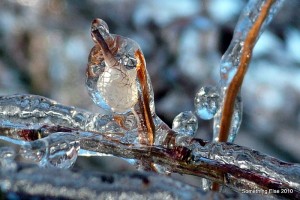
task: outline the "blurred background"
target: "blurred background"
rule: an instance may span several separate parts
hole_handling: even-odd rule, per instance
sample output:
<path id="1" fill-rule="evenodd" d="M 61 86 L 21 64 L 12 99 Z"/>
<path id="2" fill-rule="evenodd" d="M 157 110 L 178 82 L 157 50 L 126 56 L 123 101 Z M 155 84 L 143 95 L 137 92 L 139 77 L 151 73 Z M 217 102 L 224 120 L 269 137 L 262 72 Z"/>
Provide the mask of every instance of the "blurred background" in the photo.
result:
<path id="1" fill-rule="evenodd" d="M 169 0 L 165 1 L 155 0 L 89 0 L 85 1 L 75 0 L 1 0 L 0 5 L 0 95 L 27 93 L 46 96 L 61 103 L 91 110 L 98 110 L 89 97 L 85 85 L 85 70 L 89 52 L 93 45 L 90 35 L 90 23 L 95 18 L 101 18 L 107 22 L 110 32 L 131 38 L 139 43 L 146 58 L 147 66 L 154 87 L 157 114 L 170 126 L 174 117 L 182 111 L 194 110 L 194 96 L 201 86 L 217 85 L 219 78 L 219 61 L 229 44 L 240 13 L 247 1 L 219 0 Z M 254 55 L 242 89 L 242 94 L 244 105 L 243 122 L 235 143 L 249 147 L 289 162 L 300 162 L 300 18 L 299 14 L 300 0 L 287 0 L 277 16 L 261 37 L 255 48 Z M 80 158 L 75 167 L 108 170 L 120 170 L 128 169 L 128 165 L 119 159 L 114 158 L 119 165 L 104 165 L 105 162 L 112 162 L 112 158 Z M 199 120 L 197 137 L 212 140 L 212 121 Z"/>

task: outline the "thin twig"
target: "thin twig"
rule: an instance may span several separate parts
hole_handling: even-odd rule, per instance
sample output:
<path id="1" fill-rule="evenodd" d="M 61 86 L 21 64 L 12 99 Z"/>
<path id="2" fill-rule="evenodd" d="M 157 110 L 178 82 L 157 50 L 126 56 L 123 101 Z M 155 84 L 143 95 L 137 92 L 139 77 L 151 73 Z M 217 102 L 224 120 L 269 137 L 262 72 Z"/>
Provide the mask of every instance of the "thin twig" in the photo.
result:
<path id="1" fill-rule="evenodd" d="M 77 135 L 81 148 L 90 151 L 113 155 L 119 157 L 147 161 L 147 163 L 155 163 L 163 166 L 170 171 L 175 173 L 186 174 L 207 178 L 219 184 L 221 184 L 238 191 L 247 190 L 267 190 L 272 189 L 276 190 L 289 189 L 294 193 L 286 194 L 276 194 L 287 197 L 292 198 L 300 198 L 299 181 L 295 180 L 293 172 L 299 170 L 299 165 L 287 163 L 269 157 L 260 153 L 234 144 L 218 143 L 210 143 L 199 139 L 188 137 L 183 137 L 171 131 L 166 138 L 169 141 L 164 146 L 152 145 L 136 145 L 129 143 L 124 143 L 121 137 L 111 137 L 104 133 L 100 133 L 84 132 L 73 130 L 73 134 Z M 49 135 L 52 130 L 56 131 L 67 130 L 63 127 L 44 127 L 41 129 L 33 129 L 25 132 L 39 132 L 42 136 Z M 244 161 L 249 163 L 249 169 L 242 168 L 234 162 L 228 162 L 226 159 L 234 160 L 242 157 L 252 158 Z M 203 153 L 214 152 L 215 158 L 213 159 L 199 155 L 199 151 Z M 180 147 L 174 143 L 179 137 L 185 145 Z M 261 167 L 255 168 L 258 165 L 262 165 Z M 12 131 L 18 131 L 16 128 Z"/>
<path id="2" fill-rule="evenodd" d="M 143 113 L 142 117 L 143 116 L 147 130 L 148 138 L 150 145 L 152 145 L 154 141 L 155 135 L 154 136 L 155 130 L 155 126 L 153 120 L 153 119 L 150 108 L 150 92 L 148 86 L 149 82 L 148 84 L 146 69 L 146 65 L 144 57 L 141 51 L 137 50 L 135 54 L 135 56 L 137 60 L 137 76 L 140 82 L 141 87 L 142 91 L 142 101 L 140 101 L 140 106 Z"/>
<path id="3" fill-rule="evenodd" d="M 225 95 L 224 103 L 220 125 L 219 138 L 219 142 L 226 142 L 228 138 L 231 125 L 232 116 L 234 111 L 234 107 L 235 101 L 242 84 L 243 80 L 248 68 L 249 63 L 251 59 L 253 49 L 256 41 L 259 36 L 260 29 L 267 16 L 269 11 L 271 7 L 275 0 L 266 0 L 264 5 L 262 7 L 259 15 L 257 19 L 254 23 L 249 32 L 245 40 L 237 72 L 234 76 L 229 86 Z"/>
<path id="4" fill-rule="evenodd" d="M 249 31 L 246 37 L 241 55 L 240 61 L 237 72 L 234 76 L 225 94 L 223 107 L 220 125 L 218 140 L 220 142 L 227 142 L 231 125 L 232 117 L 234 110 L 235 101 L 240 90 L 243 80 L 248 68 L 251 58 L 253 49 L 256 41 L 259 36 L 260 29 L 268 14 L 270 8 L 274 2 L 274 0 L 267 0 L 263 6 L 257 19 Z M 219 191 L 219 184 L 213 182 L 212 187 L 212 191 Z"/>

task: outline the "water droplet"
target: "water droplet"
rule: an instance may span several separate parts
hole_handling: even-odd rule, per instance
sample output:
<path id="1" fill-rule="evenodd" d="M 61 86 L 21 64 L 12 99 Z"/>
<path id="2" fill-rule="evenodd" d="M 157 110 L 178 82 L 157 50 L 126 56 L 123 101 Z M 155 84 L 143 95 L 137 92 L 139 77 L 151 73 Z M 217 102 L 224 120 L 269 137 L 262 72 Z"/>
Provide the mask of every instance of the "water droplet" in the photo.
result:
<path id="1" fill-rule="evenodd" d="M 196 113 L 200 118 L 207 120 L 212 119 L 216 113 L 219 107 L 219 94 L 216 88 L 215 87 L 205 86 L 206 87 L 202 87 L 196 94 L 196 98 L 195 96 L 194 102 Z"/>
<path id="2" fill-rule="evenodd" d="M 182 112 L 175 117 L 173 121 L 172 128 L 173 130 L 178 132 L 179 133 L 191 136 L 194 135 L 198 128 L 198 121 L 196 116 L 190 111 L 184 111 L 186 112 Z"/>
<path id="3" fill-rule="evenodd" d="M 77 158 L 80 147 L 79 141 L 76 136 L 70 133 L 63 133 L 57 132 L 59 133 L 54 133 L 47 137 L 31 142 L 26 144 L 21 148 L 20 153 L 25 159 L 28 159 L 38 163 L 42 167 L 70 168 L 75 162 Z"/>

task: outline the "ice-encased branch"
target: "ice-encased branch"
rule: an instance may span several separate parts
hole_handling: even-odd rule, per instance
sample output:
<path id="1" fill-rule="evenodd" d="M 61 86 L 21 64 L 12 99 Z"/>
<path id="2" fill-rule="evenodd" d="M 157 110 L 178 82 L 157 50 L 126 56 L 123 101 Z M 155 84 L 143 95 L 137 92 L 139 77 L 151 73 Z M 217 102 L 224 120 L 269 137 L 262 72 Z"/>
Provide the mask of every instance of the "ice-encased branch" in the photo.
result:
<path id="1" fill-rule="evenodd" d="M 109 154 L 120 157 L 141 160 L 146 160 L 160 165 L 166 168 L 167 171 L 204 177 L 238 191 L 245 189 L 260 189 L 264 190 L 273 189 L 284 189 L 288 188 L 293 190 L 293 194 L 279 194 L 289 197 L 300 197 L 300 166 L 297 164 L 289 164 L 247 148 L 228 143 L 210 143 L 199 139 L 177 134 L 162 123 L 156 130 L 161 141 L 152 146 L 141 145 L 134 142 L 138 134 L 134 131 L 125 131 L 121 134 L 102 131 L 98 131 L 94 129 L 89 130 L 83 126 L 88 124 L 85 120 L 81 120 L 81 126 L 75 123 L 76 115 L 67 114 L 74 110 L 78 111 L 73 107 L 64 106 L 46 98 L 30 95 L 0 97 L 0 123 L 5 137 L 9 137 L 18 139 L 22 139 L 19 135 L 21 131 L 28 133 L 26 130 L 37 131 L 44 140 L 53 132 L 65 132 L 67 127 L 60 127 L 68 124 L 69 127 L 68 134 L 73 133 L 80 142 L 81 149 L 102 153 Z M 20 108 L 20 99 L 36 103 L 31 105 L 30 115 L 24 115 L 25 110 L 27 113 L 29 108 L 25 107 Z M 51 106 L 46 111 L 42 109 L 42 106 L 38 106 L 37 99 L 40 103 L 49 102 Z M 93 119 L 100 114 L 88 113 L 89 119 Z M 34 121 L 37 125 L 31 126 L 26 125 L 30 121 Z M 34 146 L 39 140 L 29 142 Z M 81 110 L 80 113 L 86 113 L 86 111 Z M 115 129 L 116 124 L 113 124 Z"/>
<path id="2" fill-rule="evenodd" d="M 5 127 L 24 127 L 30 128 L 39 127 L 43 125 L 56 126 L 62 126 L 74 129 L 86 131 L 94 131 L 104 133 L 108 133 L 112 131 L 117 131 L 121 133 L 127 131 L 119 126 L 118 122 L 114 119 L 112 115 L 107 115 L 98 113 L 94 113 L 81 109 L 70 106 L 65 106 L 56 102 L 56 101 L 40 96 L 34 95 L 14 95 L 10 96 L 0 96 L 0 126 Z M 9 136 L 18 139 L 18 135 L 11 135 Z"/>
<path id="3" fill-rule="evenodd" d="M 234 122 L 233 115 L 234 115 L 235 103 L 240 91 L 242 83 L 252 56 L 252 52 L 257 40 L 264 30 L 266 26 L 270 23 L 275 14 L 277 13 L 284 1 L 285 0 L 250 0 L 244 9 L 235 28 L 233 38 L 228 48 L 222 57 L 220 64 L 220 95 L 221 99 L 220 104 L 220 108 L 214 118 L 214 138 L 221 142 L 227 141 L 228 137 L 229 136 L 234 138 L 237 133 L 241 119 L 242 118 L 236 119 L 240 122 Z M 230 129 L 232 123 L 238 124 L 234 131 Z"/>

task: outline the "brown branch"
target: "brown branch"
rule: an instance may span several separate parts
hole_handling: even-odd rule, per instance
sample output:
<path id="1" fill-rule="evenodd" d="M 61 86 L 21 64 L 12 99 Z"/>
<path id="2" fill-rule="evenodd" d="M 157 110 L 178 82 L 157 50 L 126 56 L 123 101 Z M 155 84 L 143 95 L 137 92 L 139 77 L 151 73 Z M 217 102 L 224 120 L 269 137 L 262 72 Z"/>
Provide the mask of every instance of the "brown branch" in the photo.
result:
<path id="1" fill-rule="evenodd" d="M 237 191 L 248 190 L 260 190 L 269 191 L 269 189 L 277 190 L 286 189 L 294 192 L 285 194 L 281 193 L 275 195 L 284 196 L 290 198 L 300 198 L 300 193 L 298 180 L 292 177 L 298 176 L 295 172 L 299 169 L 299 165 L 295 164 L 286 163 L 267 156 L 255 151 L 234 144 L 218 143 L 211 143 L 198 139 L 190 137 L 183 137 L 170 130 L 166 137 L 166 142 L 163 146 L 155 145 L 137 145 L 122 142 L 122 137 L 126 137 L 126 135 L 118 137 L 111 137 L 103 133 L 82 132 L 62 127 L 48 127 L 44 126 L 39 129 L 31 129 L 26 131 L 26 133 L 38 132 L 43 137 L 47 136 L 53 131 L 57 132 L 66 131 L 70 131 L 77 135 L 82 149 L 89 150 L 95 152 L 110 154 L 115 156 L 143 161 L 147 163 L 155 163 L 165 167 L 172 172 L 176 173 L 193 175 L 201 177 L 207 178 L 219 184 L 225 185 L 230 188 Z M 242 157 L 252 158 L 247 161 L 250 168 L 242 168 L 233 162 L 227 160 L 235 160 Z M 200 152 L 205 153 L 212 152 L 215 156 L 213 159 L 199 155 Z M 176 145 L 176 141 L 179 137 L 183 146 Z M 254 167 L 261 164 L 265 169 L 260 169 L 260 167 Z M 18 131 L 15 128 L 10 131 Z M 286 178 L 281 178 L 283 176 Z"/>
<path id="2" fill-rule="evenodd" d="M 142 53 L 139 49 L 135 52 L 135 57 L 137 60 L 137 76 L 139 80 L 141 86 L 142 92 L 142 98 L 140 102 L 141 109 L 142 113 L 143 111 L 142 116 L 146 126 L 149 144 L 152 145 L 154 141 L 155 135 L 155 126 L 153 120 L 153 119 L 150 108 L 150 92 L 148 86 L 149 82 L 148 84 L 146 69 L 146 65 L 144 57 Z"/>
<path id="3" fill-rule="evenodd" d="M 260 29 L 267 16 L 269 11 L 271 7 L 275 0 L 266 0 L 264 5 L 262 7 L 259 15 L 257 19 L 254 23 L 245 39 L 240 61 L 237 72 L 233 78 L 229 86 L 225 95 L 224 103 L 223 107 L 221 120 L 220 125 L 219 138 L 219 142 L 226 142 L 229 135 L 231 124 L 232 116 L 234 111 L 234 107 L 235 101 L 242 84 L 243 80 L 248 68 L 249 63 L 251 59 L 253 49 L 256 41 L 259 36 Z"/>
<path id="4" fill-rule="evenodd" d="M 105 60 L 111 67 L 117 65 L 118 63 L 118 62 L 114 57 L 105 40 L 101 34 L 98 29 L 94 30 L 91 32 L 92 36 L 97 42 L 101 49 L 103 54 L 103 56 Z"/>
<path id="5" fill-rule="evenodd" d="M 188 147 L 169 145 L 174 147 L 172 148 L 157 146 L 141 146 L 137 147 L 126 144 L 122 144 L 121 142 L 112 141 L 108 138 L 96 140 L 91 138 L 83 139 L 81 141 L 81 147 L 85 149 L 89 149 L 93 151 L 97 151 L 127 158 L 142 159 L 151 162 L 159 164 L 176 173 L 193 175 L 207 178 L 213 181 L 231 188 L 235 190 L 247 189 L 258 190 L 256 189 L 265 190 L 273 189 L 276 190 L 291 188 L 287 183 L 282 180 L 278 180 L 270 175 L 265 175 L 256 171 L 248 169 L 242 169 L 237 166 L 219 161 L 203 157 L 196 157 Z M 193 139 L 186 137 L 190 142 L 189 146 L 196 145 L 202 146 L 204 148 L 208 145 L 223 145 L 223 149 L 225 149 L 226 144 L 214 144 L 208 143 L 200 139 Z M 294 188 L 292 194 L 278 194 L 278 195 L 291 198 L 300 197 L 300 191 Z M 288 167 L 294 165 L 281 162 L 281 167 Z M 176 133 L 170 132 L 170 136 L 168 138 L 176 137 Z M 237 148 L 238 145 L 231 144 L 234 146 L 228 148 Z"/>

